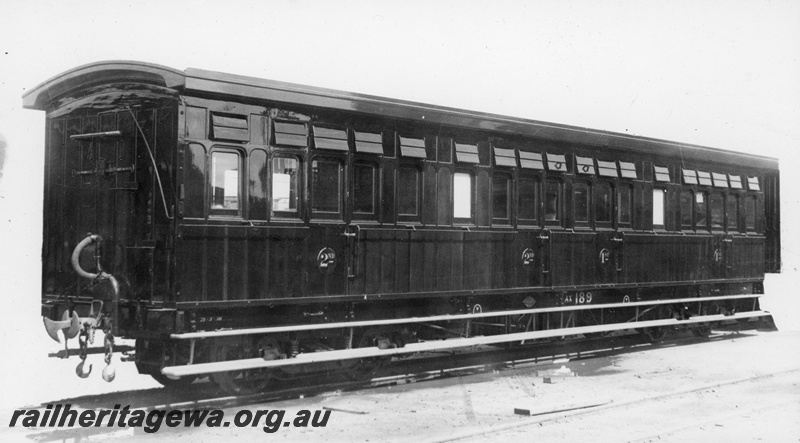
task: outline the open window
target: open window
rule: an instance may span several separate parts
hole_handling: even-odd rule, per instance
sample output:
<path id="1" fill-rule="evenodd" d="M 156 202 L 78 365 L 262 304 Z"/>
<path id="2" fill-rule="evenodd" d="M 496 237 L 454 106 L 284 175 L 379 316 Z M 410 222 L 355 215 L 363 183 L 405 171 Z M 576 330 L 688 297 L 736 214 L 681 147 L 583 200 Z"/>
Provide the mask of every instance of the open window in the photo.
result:
<path id="1" fill-rule="evenodd" d="M 299 218 L 299 179 L 300 165 L 297 158 L 288 156 L 275 156 L 272 161 L 272 212 L 274 217 L 280 217 Z"/>
<path id="2" fill-rule="evenodd" d="M 665 225 L 666 201 L 666 190 L 661 188 L 653 188 L 652 209 L 652 220 L 654 229 L 664 229 Z"/>
<path id="3" fill-rule="evenodd" d="M 695 221 L 694 225 L 696 230 L 709 230 L 708 221 L 707 208 L 708 195 L 706 192 L 695 192 Z"/>
<path id="4" fill-rule="evenodd" d="M 545 183 L 545 199 L 544 204 L 545 220 L 546 224 L 553 225 L 560 224 L 563 219 L 562 212 L 562 184 L 561 180 L 549 179 Z"/>
<path id="5" fill-rule="evenodd" d="M 473 175 L 467 172 L 455 172 L 453 175 L 453 215 L 455 223 L 473 223 L 473 210 L 474 206 L 473 201 L 474 194 Z"/>
<path id="6" fill-rule="evenodd" d="M 226 149 L 214 149 L 211 153 L 211 167 L 210 180 L 211 198 L 209 214 L 213 216 L 241 216 L 241 202 L 242 190 L 240 174 L 242 170 L 242 156 L 238 151 Z"/>

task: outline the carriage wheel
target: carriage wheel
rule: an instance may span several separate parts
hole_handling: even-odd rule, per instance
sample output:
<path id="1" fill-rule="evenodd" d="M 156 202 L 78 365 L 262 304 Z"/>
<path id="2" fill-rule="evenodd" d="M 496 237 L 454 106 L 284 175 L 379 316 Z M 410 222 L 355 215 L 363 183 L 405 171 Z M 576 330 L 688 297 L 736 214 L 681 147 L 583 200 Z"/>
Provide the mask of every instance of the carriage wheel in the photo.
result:
<path id="1" fill-rule="evenodd" d="M 663 340 L 667 333 L 668 329 L 664 327 L 653 327 L 649 328 L 636 329 L 649 343 L 655 344 L 659 343 Z"/>
<path id="2" fill-rule="evenodd" d="M 192 376 L 182 377 L 178 379 L 171 379 L 165 376 L 159 372 L 160 373 L 151 373 L 150 376 L 156 381 L 162 385 L 165 389 L 171 389 L 175 390 L 184 388 L 188 386 L 194 382 L 198 377 Z"/>
<path id="3" fill-rule="evenodd" d="M 377 357 L 373 358 L 363 358 L 358 360 L 346 370 L 345 374 L 349 378 L 354 381 L 371 379 L 390 359 L 390 357 Z M 368 329 L 361 335 L 357 348 L 372 347 L 379 347 L 379 340 L 386 337 L 376 329 Z"/>
<path id="4" fill-rule="evenodd" d="M 248 370 L 222 372 L 212 374 L 211 379 L 225 392 L 232 395 L 250 395 L 265 391 L 272 381 L 273 370 L 265 369 L 250 369 Z M 248 349 L 241 343 L 222 343 L 214 345 L 211 351 L 211 360 L 216 362 L 263 357 L 267 360 L 277 358 L 274 350 L 278 349 L 277 339 L 263 338 Z M 264 355 L 260 355 L 264 349 L 268 349 Z"/>

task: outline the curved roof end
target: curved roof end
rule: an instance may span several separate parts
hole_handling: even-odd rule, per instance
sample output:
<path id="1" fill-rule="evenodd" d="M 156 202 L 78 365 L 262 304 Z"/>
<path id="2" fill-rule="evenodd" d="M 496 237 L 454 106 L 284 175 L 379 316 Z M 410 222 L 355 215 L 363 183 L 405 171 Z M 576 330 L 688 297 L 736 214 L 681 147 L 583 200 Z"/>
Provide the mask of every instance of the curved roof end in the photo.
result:
<path id="1" fill-rule="evenodd" d="M 168 88 L 181 88 L 185 83 L 185 74 L 181 71 L 159 65 L 134 61 L 103 61 L 84 65 L 67 71 L 51 78 L 33 88 L 23 95 L 23 106 L 30 109 L 45 110 L 49 104 L 68 93 L 77 90 L 97 84 L 118 80 L 129 82 L 145 83 Z"/>

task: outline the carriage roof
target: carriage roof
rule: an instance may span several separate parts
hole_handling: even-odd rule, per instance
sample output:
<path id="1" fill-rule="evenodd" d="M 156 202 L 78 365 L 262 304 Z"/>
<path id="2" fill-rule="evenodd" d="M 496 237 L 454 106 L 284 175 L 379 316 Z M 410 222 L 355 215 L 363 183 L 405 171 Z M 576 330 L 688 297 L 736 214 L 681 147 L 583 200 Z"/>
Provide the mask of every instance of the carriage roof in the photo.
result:
<path id="1" fill-rule="evenodd" d="M 101 85 L 124 83 L 137 83 L 170 89 L 185 95 L 199 94 L 223 96 L 230 100 L 266 101 L 357 113 L 455 127 L 461 127 L 499 133 L 511 134 L 585 145 L 598 148 L 609 147 L 647 154 L 680 157 L 684 159 L 728 163 L 771 169 L 778 169 L 778 159 L 758 155 L 728 151 L 704 146 L 567 125 L 493 114 L 335 90 L 191 68 L 181 71 L 158 65 L 132 61 L 105 61 L 85 65 L 62 73 L 42 83 L 23 95 L 23 107 L 48 111 L 67 103 L 63 99 L 86 89 Z"/>

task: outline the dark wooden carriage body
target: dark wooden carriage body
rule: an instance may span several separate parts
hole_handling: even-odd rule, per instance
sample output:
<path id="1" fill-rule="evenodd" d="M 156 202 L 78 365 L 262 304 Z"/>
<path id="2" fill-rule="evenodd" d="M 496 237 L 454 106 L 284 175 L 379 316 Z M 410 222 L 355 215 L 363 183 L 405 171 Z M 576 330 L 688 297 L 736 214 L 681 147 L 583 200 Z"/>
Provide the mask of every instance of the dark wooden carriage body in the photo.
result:
<path id="1" fill-rule="evenodd" d="M 80 67 L 49 80 L 25 95 L 25 107 L 47 110 L 43 259 L 43 315 L 55 319 L 71 308 L 87 316 L 92 299 L 103 299 L 104 286 L 76 276 L 69 255 L 88 233 L 101 235 L 100 251 L 85 249 L 80 261 L 87 270 L 98 256 L 103 269 L 120 281 L 119 312 L 114 327 L 117 335 L 166 344 L 174 333 L 403 317 L 662 298 L 761 293 L 764 273 L 780 269 L 779 178 L 777 159 L 667 141 L 341 92 L 192 69 L 181 71 L 137 62 L 105 62 Z M 162 366 L 161 355 L 143 352 L 137 358 L 144 373 Z"/>

